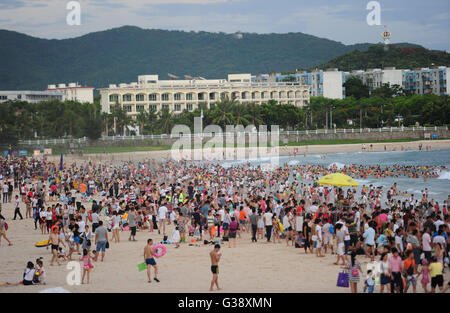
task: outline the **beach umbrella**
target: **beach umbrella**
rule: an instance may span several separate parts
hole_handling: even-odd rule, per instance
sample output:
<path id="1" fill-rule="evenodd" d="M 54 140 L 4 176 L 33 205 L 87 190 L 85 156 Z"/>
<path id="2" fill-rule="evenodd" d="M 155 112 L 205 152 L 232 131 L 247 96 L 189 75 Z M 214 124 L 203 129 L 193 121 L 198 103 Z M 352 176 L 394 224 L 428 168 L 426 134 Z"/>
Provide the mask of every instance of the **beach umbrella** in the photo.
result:
<path id="1" fill-rule="evenodd" d="M 324 176 L 317 181 L 321 185 L 329 185 L 341 187 L 350 186 L 355 186 L 355 187 L 359 186 L 357 182 L 354 179 L 347 175 L 340 173 L 335 173 Z"/>

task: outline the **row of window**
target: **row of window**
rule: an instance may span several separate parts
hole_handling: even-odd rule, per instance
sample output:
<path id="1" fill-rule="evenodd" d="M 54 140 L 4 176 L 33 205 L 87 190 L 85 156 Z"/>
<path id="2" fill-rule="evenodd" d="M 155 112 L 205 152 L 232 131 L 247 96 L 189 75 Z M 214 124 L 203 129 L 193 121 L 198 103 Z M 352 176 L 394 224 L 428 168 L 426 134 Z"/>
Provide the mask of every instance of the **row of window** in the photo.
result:
<path id="1" fill-rule="evenodd" d="M 194 109 L 194 104 L 190 103 L 186 103 L 188 104 L 174 104 L 173 111 L 176 112 L 180 112 L 183 110 L 183 106 L 184 106 L 186 110 L 191 111 Z M 158 106 L 161 104 L 151 104 L 149 105 L 148 106 L 148 110 L 157 112 L 158 110 Z M 136 111 L 134 112 L 146 111 L 146 105 L 142 105 L 136 104 Z M 123 105 L 123 109 L 127 112 L 133 112 L 133 106 L 135 105 Z M 162 104 L 160 109 L 170 109 L 170 106 L 167 104 Z M 210 103 L 208 108 L 212 109 L 215 107 L 215 103 Z M 110 112 L 114 111 L 114 106 L 110 104 Z M 196 104 L 196 108 L 200 109 L 201 108 L 200 104 Z M 290 101 L 287 103 L 291 104 L 295 104 L 295 101 Z M 306 101 L 305 104 L 308 104 L 308 101 Z"/>
<path id="2" fill-rule="evenodd" d="M 136 104 L 136 112 L 145 111 L 146 111 L 146 107 L 147 106 L 143 105 Z M 151 111 L 158 111 L 158 104 L 152 104 L 148 106 L 148 110 Z M 123 109 L 127 112 L 133 112 L 133 105 L 123 105 Z M 182 110 L 182 105 L 180 104 L 175 104 L 174 107 L 174 111 L 181 112 Z M 186 109 L 190 111 L 192 111 L 194 106 L 192 103 L 188 103 L 187 105 L 186 103 Z M 170 109 L 170 106 L 167 104 L 162 104 L 161 107 L 163 109 Z M 112 104 L 110 107 L 110 112 L 114 111 L 114 107 Z M 210 107 L 211 109 L 214 108 L 214 104 L 211 104 Z M 200 108 L 200 104 L 196 107 Z"/>
<path id="3" fill-rule="evenodd" d="M 268 92 L 259 93 L 259 97 L 257 97 L 257 93 L 253 92 L 253 93 L 244 92 L 240 93 L 234 91 L 231 95 L 231 99 L 238 99 L 236 98 L 245 99 L 265 99 Z M 300 98 L 302 92 L 295 92 L 291 91 L 289 92 L 270 92 L 270 97 L 267 97 L 272 99 L 277 98 Z M 129 102 L 133 101 L 133 94 L 126 94 L 122 96 L 122 102 Z M 119 102 L 119 95 L 113 94 L 109 96 L 109 102 Z M 145 101 L 145 94 L 138 94 L 135 96 L 137 102 L 141 102 Z M 174 101 L 179 101 L 184 100 L 181 93 L 177 93 L 173 95 Z M 196 100 L 205 101 L 207 95 L 204 93 L 198 93 Z M 158 94 L 149 94 L 148 101 L 158 101 Z M 170 94 L 166 93 L 161 95 L 161 101 L 170 101 Z M 193 93 L 188 93 L 185 100 L 190 101 L 194 100 Z M 209 93 L 209 100 L 216 100 L 217 93 Z M 228 97 L 228 93 L 220 93 L 220 99 L 224 99 Z M 304 94 L 307 95 L 309 91 L 305 91 Z"/>

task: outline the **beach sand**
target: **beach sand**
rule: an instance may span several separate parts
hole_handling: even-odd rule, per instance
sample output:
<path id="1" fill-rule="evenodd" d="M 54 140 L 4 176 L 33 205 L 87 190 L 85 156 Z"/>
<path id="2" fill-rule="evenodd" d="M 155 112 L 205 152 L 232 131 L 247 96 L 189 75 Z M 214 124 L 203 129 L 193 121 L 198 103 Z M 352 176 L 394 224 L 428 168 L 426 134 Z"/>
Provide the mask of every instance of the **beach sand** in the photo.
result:
<path id="1" fill-rule="evenodd" d="M 117 244 L 111 242 L 104 261 L 95 263 L 90 285 L 71 286 L 67 284 L 66 278 L 70 271 L 66 267 L 67 262 L 63 262 L 61 266 L 50 266 L 51 250 L 33 246 L 37 242 L 48 239 L 48 235 L 42 235 L 40 229 L 34 231 L 34 221 L 30 219 L 13 221 L 13 203 L 3 205 L 2 213 L 6 218 L 9 225 L 7 235 L 14 245 L 9 247 L 3 238 L 0 247 L 0 293 L 11 292 L 38 292 L 48 288 L 61 287 L 73 292 L 209 292 L 211 278 L 209 253 L 212 249 L 212 245 L 204 245 L 200 241 L 197 246 L 189 246 L 185 243 L 177 250 L 174 245 L 167 245 L 167 254 L 158 260 L 160 284 L 153 281 L 150 285 L 147 281 L 146 272 L 138 272 L 137 264 L 143 262 L 143 249 L 148 238 L 152 238 L 156 244 L 164 237 L 156 232 L 138 231 L 136 236 L 137 242 L 128 242 L 129 232 L 121 232 L 121 242 Z M 337 276 L 342 268 L 333 264 L 337 257 L 328 253 L 325 258 L 318 258 L 313 254 L 304 254 L 304 249 L 287 248 L 284 240 L 281 244 L 267 243 L 262 240 L 255 244 L 251 242 L 249 233 L 243 233 L 235 248 L 228 248 L 228 243 L 222 246 L 222 257 L 219 268 L 219 283 L 223 292 L 249 293 L 254 292 L 299 292 L 350 293 L 349 288 L 336 287 Z M 43 257 L 47 273 L 47 286 L 1 286 L 4 282 L 17 283 L 21 280 L 26 263 L 31 260 L 34 264 L 37 257 Z M 308 146 L 308 154 L 316 154 L 361 151 L 361 144 Z M 128 160 L 142 158 L 160 159 L 169 155 L 170 151 L 153 151 L 132 153 L 114 154 L 114 160 Z M 374 143 L 374 151 L 384 151 L 384 144 L 390 152 L 394 146 L 399 152 L 402 145 L 408 150 L 418 150 L 419 141 L 408 143 Z M 431 145 L 434 149 L 450 149 L 450 140 L 424 141 L 422 146 Z M 357 260 L 362 264 L 364 275 L 369 259 L 358 255 Z M 104 160 L 104 156 L 89 155 L 81 159 Z M 296 147 L 281 148 L 281 154 L 287 154 Z M 363 277 L 357 287 L 360 293 L 363 289 Z M 65 162 L 76 160 L 79 162 L 80 158 L 66 157 Z M 174 225 L 169 225 L 167 231 L 169 239 Z M 450 278 L 448 268 L 444 278 L 446 283 Z M 298 147 L 298 153 L 302 154 L 307 147 Z M 25 216 L 25 207 L 22 203 L 21 213 Z M 418 292 L 423 292 L 422 287 L 418 284 Z M 59 163 L 59 157 L 55 157 L 55 161 Z M 73 257 L 78 257 L 74 252 Z"/>
<path id="2" fill-rule="evenodd" d="M 0 259 L 2 263 L 0 270 L 0 282 L 19 283 L 28 260 L 34 262 L 36 258 L 43 257 L 47 273 L 46 286 L 0 286 L 0 293 L 17 292 L 38 292 L 48 288 L 61 287 L 71 292 L 191 292 L 198 293 L 208 292 L 211 278 L 209 253 L 213 247 L 199 242 L 199 246 L 189 246 L 183 243 L 179 249 L 172 245 L 167 245 L 167 255 L 157 259 L 160 283 L 153 281 L 150 285 L 147 281 L 146 271 L 138 272 L 137 264 L 143 262 L 143 249 L 149 237 L 158 243 L 164 237 L 156 232 L 137 231 L 136 242 L 128 242 L 129 232 L 121 232 L 121 243 L 110 243 L 104 262 L 94 262 L 90 285 L 69 286 L 65 280 L 70 271 L 66 267 L 67 262 L 63 262 L 59 265 L 50 266 L 51 254 L 50 249 L 33 247 L 35 242 L 48 239 L 48 235 L 42 235 L 39 229 L 34 231 L 33 219 L 11 220 L 13 213 L 12 205 L 8 204 L 2 211 L 9 225 L 7 235 L 14 245 L 8 247 L 6 241 L 2 240 L 0 251 Z M 287 248 L 284 240 L 281 244 L 266 243 L 262 240 L 251 244 L 250 234 L 243 232 L 242 239 L 238 240 L 236 248 L 228 248 L 228 243 L 222 246 L 222 257 L 219 267 L 219 282 L 222 292 L 236 292 L 240 293 L 263 292 L 273 293 L 298 292 L 350 293 L 349 288 L 335 287 L 340 267 L 332 264 L 336 260 L 334 255 L 328 254 L 323 259 L 310 254 L 305 255 L 303 249 Z M 362 256 L 358 256 L 364 272 L 369 259 Z M 170 225 L 167 232 L 170 235 L 174 225 Z M 357 288 L 362 292 L 363 279 Z M 447 270 L 445 277 L 446 283 L 450 277 Z M 418 285 L 418 291 L 422 292 L 422 287 Z M 77 256 L 75 251 L 73 258 Z"/>
<path id="3" fill-rule="evenodd" d="M 171 158 L 172 154 L 171 150 L 156 151 L 121 153 L 93 154 L 88 154 L 81 156 L 64 155 L 64 161 L 67 164 L 76 161 L 78 165 L 80 161 L 107 162 L 113 162 L 150 159 L 156 161 Z M 297 146 L 281 146 L 272 152 L 277 153 L 281 156 L 292 156 L 295 150 L 297 155 L 323 154 L 362 152 L 362 144 L 338 144 L 336 145 L 319 145 Z M 374 142 L 372 150 L 368 150 L 371 143 L 365 143 L 366 148 L 365 152 L 383 152 L 386 145 L 386 151 L 401 151 L 402 147 L 406 150 L 418 150 L 421 143 L 424 151 L 426 146 L 431 146 L 432 150 L 439 150 L 450 149 L 450 140 L 423 140 L 421 141 L 381 143 Z M 48 160 L 59 164 L 60 160 L 60 155 L 47 156 Z M 246 156 L 248 156 L 248 148 L 246 148 Z"/>

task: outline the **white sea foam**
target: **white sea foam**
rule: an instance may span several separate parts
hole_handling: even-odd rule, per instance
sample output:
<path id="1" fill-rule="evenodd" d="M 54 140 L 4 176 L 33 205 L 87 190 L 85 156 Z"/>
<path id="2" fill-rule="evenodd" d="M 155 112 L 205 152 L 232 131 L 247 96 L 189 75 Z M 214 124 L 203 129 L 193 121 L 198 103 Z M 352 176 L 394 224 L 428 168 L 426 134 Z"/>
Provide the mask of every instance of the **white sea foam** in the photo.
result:
<path id="1" fill-rule="evenodd" d="M 337 162 L 333 162 L 335 163 L 331 163 L 328 167 L 330 168 L 334 166 L 336 166 L 338 169 L 342 169 L 345 165 L 345 164 Z"/>
<path id="2" fill-rule="evenodd" d="M 372 182 L 369 180 L 359 179 L 355 179 L 356 182 L 361 185 L 361 184 L 365 184 L 366 185 Z"/>
<path id="3" fill-rule="evenodd" d="M 297 160 L 292 160 L 287 163 L 289 166 L 294 166 L 299 164 L 299 161 Z"/>
<path id="4" fill-rule="evenodd" d="M 450 180 L 450 171 L 443 171 L 445 172 L 441 172 L 438 178 L 439 179 L 445 179 Z"/>

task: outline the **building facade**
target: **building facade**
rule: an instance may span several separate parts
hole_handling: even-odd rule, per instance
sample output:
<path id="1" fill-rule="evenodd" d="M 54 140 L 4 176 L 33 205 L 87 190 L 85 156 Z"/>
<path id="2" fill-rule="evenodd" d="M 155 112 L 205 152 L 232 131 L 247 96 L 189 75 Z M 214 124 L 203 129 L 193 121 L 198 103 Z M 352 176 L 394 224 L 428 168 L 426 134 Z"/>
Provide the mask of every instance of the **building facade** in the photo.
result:
<path id="1" fill-rule="evenodd" d="M 76 83 L 70 83 L 67 85 L 63 83 L 56 85 L 48 85 L 47 91 L 56 91 L 64 94 L 63 101 L 69 100 L 76 101 L 83 103 L 85 102 L 92 103 L 94 102 L 94 87 L 82 86 Z"/>
<path id="2" fill-rule="evenodd" d="M 227 79 L 215 79 L 193 78 L 182 80 L 159 80 L 158 75 L 144 75 L 138 76 L 138 82 L 133 82 L 129 84 L 109 85 L 109 88 L 100 88 L 102 112 L 111 113 L 115 105 L 119 105 L 131 115 L 136 115 L 142 110 L 147 111 L 152 110 L 157 111 L 166 108 L 175 113 L 180 113 L 185 110 L 191 111 L 199 108 L 201 104 L 206 104 L 207 108 L 212 108 L 216 102 L 226 98 L 243 103 L 252 103 L 261 104 L 272 99 L 281 103 L 292 104 L 300 107 L 308 104 L 310 99 L 309 88 L 297 82 L 256 82 L 252 80 L 251 74 L 230 74 Z"/>
<path id="3" fill-rule="evenodd" d="M 447 86 L 446 75 L 449 67 L 443 66 L 438 67 L 430 69 L 431 68 L 424 68 L 413 70 L 405 70 L 403 74 L 403 87 L 406 92 L 423 95 L 426 94 L 449 95 L 449 90 Z"/>
<path id="4" fill-rule="evenodd" d="M 352 71 L 351 73 L 347 73 L 347 77 L 357 77 L 363 81 L 364 85 L 368 86 L 370 91 L 372 91 L 384 85 L 384 84 L 388 84 L 391 86 L 396 85 L 403 86 L 403 74 L 404 70 L 399 70 L 394 67 L 387 67 L 383 69 L 370 69 L 366 71 L 360 70 Z"/>
<path id="5" fill-rule="evenodd" d="M 334 99 L 345 99 L 345 89 L 344 85 L 346 76 L 345 73 L 336 69 L 328 69 L 324 71 L 321 70 L 291 74 L 287 74 L 283 75 L 278 73 L 276 74 L 264 74 L 253 76 L 253 82 L 295 82 L 308 87 L 309 89 L 310 96 L 319 97 L 324 97 Z"/>
<path id="6" fill-rule="evenodd" d="M 55 91 L 0 91 L 0 102 L 4 102 L 9 100 L 13 100 L 26 101 L 32 103 L 37 103 L 43 101 L 58 100 L 63 101 L 64 93 Z"/>

